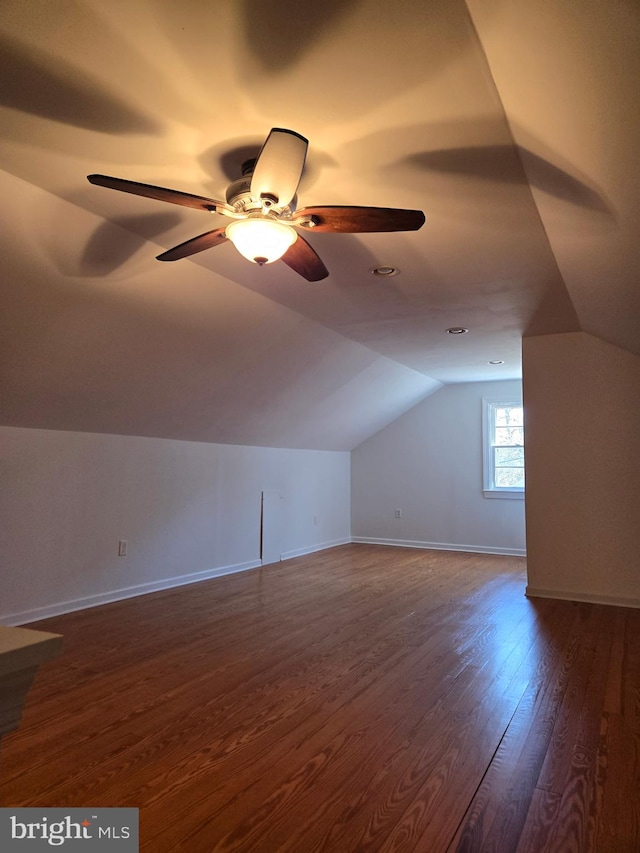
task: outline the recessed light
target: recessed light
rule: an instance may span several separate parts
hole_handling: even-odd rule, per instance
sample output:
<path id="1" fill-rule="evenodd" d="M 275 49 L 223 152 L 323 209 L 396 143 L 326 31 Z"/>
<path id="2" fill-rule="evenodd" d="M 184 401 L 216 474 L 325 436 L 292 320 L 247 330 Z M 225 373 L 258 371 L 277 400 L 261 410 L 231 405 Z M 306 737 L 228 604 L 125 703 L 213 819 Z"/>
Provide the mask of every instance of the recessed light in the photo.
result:
<path id="1" fill-rule="evenodd" d="M 372 274 L 378 277 L 391 277 L 399 274 L 400 270 L 395 267 L 386 265 L 382 265 L 369 270 Z"/>
<path id="2" fill-rule="evenodd" d="M 469 330 L 463 327 L 451 327 L 445 330 L 447 333 L 453 335 L 459 335 L 467 333 Z"/>
<path id="3" fill-rule="evenodd" d="M 487 364 L 494 365 L 500 365 L 505 363 L 504 360 L 491 360 L 487 362 L 489 363 Z"/>

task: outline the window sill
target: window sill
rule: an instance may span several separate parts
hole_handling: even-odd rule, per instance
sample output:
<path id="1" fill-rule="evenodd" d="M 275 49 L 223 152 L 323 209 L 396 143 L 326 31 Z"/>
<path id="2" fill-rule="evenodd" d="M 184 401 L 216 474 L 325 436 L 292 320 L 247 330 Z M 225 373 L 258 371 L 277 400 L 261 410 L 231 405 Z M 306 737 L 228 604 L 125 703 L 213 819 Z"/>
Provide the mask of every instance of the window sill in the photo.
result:
<path id="1" fill-rule="evenodd" d="M 524 500 L 525 495 L 524 490 L 483 490 L 483 496 L 486 498 L 495 499 Z"/>

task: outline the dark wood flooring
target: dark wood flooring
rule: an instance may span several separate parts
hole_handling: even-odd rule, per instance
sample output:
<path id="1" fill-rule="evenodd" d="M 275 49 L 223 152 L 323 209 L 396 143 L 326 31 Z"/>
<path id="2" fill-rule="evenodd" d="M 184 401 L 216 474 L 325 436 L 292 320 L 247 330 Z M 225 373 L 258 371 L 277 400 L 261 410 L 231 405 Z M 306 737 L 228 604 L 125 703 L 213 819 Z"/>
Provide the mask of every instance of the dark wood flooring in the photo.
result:
<path id="1" fill-rule="evenodd" d="M 535 853 L 638 853 L 640 849 L 640 610 L 524 598 L 525 564 L 521 558 L 349 545 L 257 570 L 50 619 L 31 626 L 64 634 L 64 655 L 43 667 L 28 698 L 21 729 L 3 739 L 0 767 L 0 802 L 8 806 L 139 806 L 143 853 L 234 851 L 257 853 L 379 851 Z"/>

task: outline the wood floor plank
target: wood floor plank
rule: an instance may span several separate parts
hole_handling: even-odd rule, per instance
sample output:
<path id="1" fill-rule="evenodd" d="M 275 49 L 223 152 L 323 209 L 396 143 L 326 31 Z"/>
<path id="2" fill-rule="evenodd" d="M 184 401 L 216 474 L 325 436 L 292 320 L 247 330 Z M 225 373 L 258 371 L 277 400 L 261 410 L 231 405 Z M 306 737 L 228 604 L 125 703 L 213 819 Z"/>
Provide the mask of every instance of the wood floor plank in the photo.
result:
<path id="1" fill-rule="evenodd" d="M 351 544 L 256 570 L 62 616 L 32 626 L 64 634 L 63 656 L 42 669 L 27 702 L 21 728 L 3 739 L 0 785 L 1 804 L 40 806 L 126 805 L 140 807 L 142 853 L 234 851 L 272 853 L 375 851 L 541 853 L 625 853 L 640 850 L 640 611 L 524 598 L 524 559 Z"/>
<path id="2" fill-rule="evenodd" d="M 566 689 L 571 668 L 578 650 L 578 633 L 566 618 L 552 631 L 547 634 L 547 644 L 540 653 L 537 667 L 499 743 L 480 786 L 474 796 L 464 820 L 459 827 L 451 847 L 454 851 L 497 850 L 516 850 L 546 754 L 557 710 Z"/>
<path id="3" fill-rule="evenodd" d="M 563 794 L 555 822 L 553 844 L 558 849 L 576 850 L 591 849 L 600 817 L 601 786 L 603 782 L 599 760 L 602 714 L 605 700 L 610 652 L 610 634 L 602 630 L 598 635 L 592 634 L 589 640 L 583 639 L 590 651 L 589 669 L 586 686 L 579 704 L 566 727 L 568 733 L 564 740 L 565 744 L 561 758 L 555 762 L 556 774 L 551 786 Z M 583 679 L 579 679 L 576 695 L 580 695 Z M 593 612 L 601 617 L 605 615 L 600 608 Z"/>
<path id="4" fill-rule="evenodd" d="M 549 849 L 549 845 L 553 843 L 558 812 L 563 795 L 544 789 L 536 788 L 533 794 L 524 826 L 520 835 L 515 853 L 540 853 Z"/>
<path id="5" fill-rule="evenodd" d="M 601 758 L 602 776 L 600 811 L 593 845 L 593 849 L 606 853 L 629 853 L 640 850 L 640 816 L 638 812 L 638 802 L 640 802 L 640 739 L 630 731 L 622 715 L 607 715 L 603 721 L 603 737 Z M 609 784 L 610 774 L 620 777 L 615 787 Z"/>

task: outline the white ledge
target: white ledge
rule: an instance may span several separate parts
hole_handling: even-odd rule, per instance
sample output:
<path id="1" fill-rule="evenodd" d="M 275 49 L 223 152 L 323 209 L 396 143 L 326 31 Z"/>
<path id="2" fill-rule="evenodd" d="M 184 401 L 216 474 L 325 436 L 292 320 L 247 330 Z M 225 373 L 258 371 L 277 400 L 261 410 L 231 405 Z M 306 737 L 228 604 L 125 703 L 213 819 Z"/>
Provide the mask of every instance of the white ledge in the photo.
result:
<path id="1" fill-rule="evenodd" d="M 40 664 L 58 655 L 61 649 L 62 639 L 60 635 L 28 629 L 9 627 L 0 625 L 0 737 L 18 727 L 25 699 Z"/>

